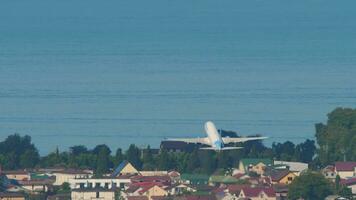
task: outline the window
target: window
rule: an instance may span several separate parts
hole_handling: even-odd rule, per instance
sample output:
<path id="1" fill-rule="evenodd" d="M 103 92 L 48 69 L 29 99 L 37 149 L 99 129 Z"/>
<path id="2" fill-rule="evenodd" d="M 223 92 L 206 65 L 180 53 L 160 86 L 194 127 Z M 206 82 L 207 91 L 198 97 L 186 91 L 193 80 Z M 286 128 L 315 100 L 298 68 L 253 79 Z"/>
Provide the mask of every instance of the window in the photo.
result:
<path id="1" fill-rule="evenodd" d="M 105 183 L 105 188 L 108 189 L 109 187 L 109 183 Z"/>
<path id="2" fill-rule="evenodd" d="M 99 192 L 96 192 L 96 198 L 99 198 L 100 194 L 99 196 Z"/>
<path id="3" fill-rule="evenodd" d="M 292 181 L 293 179 L 293 177 L 288 177 L 288 181 Z"/>
<path id="4" fill-rule="evenodd" d="M 95 187 L 98 188 L 100 187 L 100 183 L 95 183 Z"/>

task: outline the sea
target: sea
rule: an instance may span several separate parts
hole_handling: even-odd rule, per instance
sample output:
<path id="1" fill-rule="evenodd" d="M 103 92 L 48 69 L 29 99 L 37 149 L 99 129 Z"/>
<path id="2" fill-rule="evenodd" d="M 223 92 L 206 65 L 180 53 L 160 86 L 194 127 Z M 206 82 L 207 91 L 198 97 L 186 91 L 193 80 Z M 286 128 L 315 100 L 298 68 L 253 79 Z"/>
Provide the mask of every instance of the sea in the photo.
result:
<path id="1" fill-rule="evenodd" d="M 269 146 L 274 142 L 290 141 L 300 143 L 307 139 L 315 139 L 315 123 L 326 123 L 328 113 L 337 107 L 356 107 L 356 1 L 310 0 L 152 0 L 0 0 L 0 140 L 4 140 L 10 134 L 30 135 L 42 155 L 55 151 L 57 147 L 63 152 L 73 145 L 86 145 L 89 149 L 99 144 L 107 144 L 114 153 L 117 148 L 127 149 L 130 143 L 142 147 L 158 148 L 163 139 L 173 137 L 205 137 L 203 126 L 205 121 L 212 120 L 220 129 L 237 131 L 242 136 L 259 134 L 270 137 L 264 143 Z"/>

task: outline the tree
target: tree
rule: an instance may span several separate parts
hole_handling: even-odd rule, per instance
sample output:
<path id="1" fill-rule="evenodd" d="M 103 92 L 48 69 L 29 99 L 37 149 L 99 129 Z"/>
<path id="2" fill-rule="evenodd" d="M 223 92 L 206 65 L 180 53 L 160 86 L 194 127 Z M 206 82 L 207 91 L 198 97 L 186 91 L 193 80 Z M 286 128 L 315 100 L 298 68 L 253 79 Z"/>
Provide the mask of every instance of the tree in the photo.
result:
<path id="1" fill-rule="evenodd" d="M 336 161 L 351 160 L 355 160 L 356 158 L 356 119 L 356 109 L 344 108 L 337 108 L 328 114 L 328 119 L 326 124 L 321 123 L 315 124 L 316 132 L 316 137 L 319 147 L 317 151 L 318 153 L 318 158 L 322 165 L 330 164 Z"/>
<path id="2" fill-rule="evenodd" d="M 37 164 L 39 156 L 36 148 L 32 142 L 31 141 L 31 137 L 27 135 L 23 136 L 23 137 L 17 134 L 14 134 L 9 136 L 2 142 L 0 142 L 0 154 L 4 156 L 3 163 L 1 163 L 4 168 L 7 169 L 17 169 L 22 167 L 21 164 L 25 166 L 33 166 Z M 33 161 L 28 160 L 24 154 L 31 157 Z"/>
<path id="3" fill-rule="evenodd" d="M 166 170 L 170 169 L 171 165 L 171 160 L 169 155 L 167 151 L 163 149 L 162 151 L 161 149 L 160 155 L 159 153 L 157 164 L 158 164 L 158 168 L 162 170 Z"/>
<path id="4" fill-rule="evenodd" d="M 140 149 L 133 144 L 131 144 L 128 149 L 126 153 L 127 160 L 136 168 L 138 169 L 142 169 L 142 161 L 140 160 L 141 154 Z"/>
<path id="5" fill-rule="evenodd" d="M 146 148 L 143 152 L 143 159 L 142 157 L 143 163 L 143 169 L 146 170 L 154 170 L 155 168 L 155 166 L 154 161 L 155 163 L 152 153 L 152 151 L 149 145 L 148 144 L 147 150 Z"/>
<path id="6" fill-rule="evenodd" d="M 207 174 L 211 174 L 215 171 L 217 166 L 216 165 L 216 157 L 215 152 L 211 151 L 200 151 L 199 154 L 200 161 L 201 165 L 201 169 L 203 173 Z M 223 163 L 225 160 L 219 163 L 220 164 L 225 165 L 225 163 Z M 224 152 L 219 152 L 222 153 Z"/>
<path id="7" fill-rule="evenodd" d="M 200 166 L 199 158 L 198 153 L 197 149 L 196 151 L 195 149 L 189 156 L 187 164 L 187 172 L 190 173 L 191 173 L 197 170 Z"/>
<path id="8" fill-rule="evenodd" d="M 312 140 L 307 139 L 306 141 L 297 145 L 296 144 L 295 151 L 295 157 L 294 155 L 296 161 L 299 161 L 307 163 L 313 162 L 312 161 L 315 154 L 316 150 L 315 142 Z"/>
<path id="9" fill-rule="evenodd" d="M 96 170 L 96 172 L 95 172 L 97 176 L 102 176 L 104 173 L 108 172 L 110 165 L 110 161 L 109 157 L 110 153 L 107 148 L 103 147 L 96 149 L 99 151 L 98 154 Z"/>
<path id="10" fill-rule="evenodd" d="M 332 194 L 332 189 L 331 184 L 322 174 L 315 172 L 309 171 L 307 172 L 302 174 L 298 177 L 290 184 L 288 194 L 288 198 L 291 200 L 296 200 L 302 198 L 306 200 L 324 200 L 328 195 Z"/>
<path id="11" fill-rule="evenodd" d="M 115 159 L 115 165 L 117 165 L 121 163 L 123 160 L 124 162 L 124 156 L 122 152 L 122 150 L 123 149 L 119 148 L 116 150 Z"/>
<path id="12" fill-rule="evenodd" d="M 75 156 L 80 155 L 78 154 L 88 153 L 88 151 L 87 147 L 86 147 L 83 145 L 78 145 L 70 147 L 70 153 Z"/>
<path id="13" fill-rule="evenodd" d="M 27 149 L 20 157 L 20 167 L 23 168 L 34 168 L 35 166 L 39 161 L 40 157 L 38 151 L 34 149 Z"/>

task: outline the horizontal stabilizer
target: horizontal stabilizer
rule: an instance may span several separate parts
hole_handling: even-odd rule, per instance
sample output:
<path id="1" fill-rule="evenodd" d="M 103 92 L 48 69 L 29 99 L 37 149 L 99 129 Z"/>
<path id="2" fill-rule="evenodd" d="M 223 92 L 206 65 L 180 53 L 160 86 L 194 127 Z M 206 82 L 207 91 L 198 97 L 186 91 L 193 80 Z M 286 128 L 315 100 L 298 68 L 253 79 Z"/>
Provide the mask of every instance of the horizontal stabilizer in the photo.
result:
<path id="1" fill-rule="evenodd" d="M 219 151 L 230 150 L 234 150 L 241 149 L 244 147 L 225 147 L 218 149 L 219 148 L 209 147 L 204 147 L 199 149 L 204 150 L 210 150 Z"/>
<path id="2" fill-rule="evenodd" d="M 202 138 L 169 138 L 164 140 L 167 141 L 175 141 L 188 143 L 199 144 L 211 145 L 211 144 L 208 138 L 206 137 Z"/>
<path id="3" fill-rule="evenodd" d="M 223 137 L 222 139 L 225 144 L 233 143 L 237 143 L 250 141 L 255 140 L 260 140 L 267 139 L 267 137 L 243 137 L 237 138 Z"/>

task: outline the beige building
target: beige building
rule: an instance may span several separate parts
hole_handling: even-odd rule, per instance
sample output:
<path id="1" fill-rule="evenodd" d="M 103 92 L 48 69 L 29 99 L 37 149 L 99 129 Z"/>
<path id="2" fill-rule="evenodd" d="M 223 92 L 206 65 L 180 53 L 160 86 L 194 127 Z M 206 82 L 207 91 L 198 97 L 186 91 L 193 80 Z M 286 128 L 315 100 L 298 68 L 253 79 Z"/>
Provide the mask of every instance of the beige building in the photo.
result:
<path id="1" fill-rule="evenodd" d="M 239 163 L 239 171 L 243 173 L 255 172 L 256 173 L 260 175 L 264 174 L 265 171 L 268 166 L 272 166 L 272 160 L 268 159 L 248 158 L 250 159 L 241 159 Z"/>
<path id="2" fill-rule="evenodd" d="M 349 178 L 354 177 L 356 176 L 356 162 L 336 162 L 335 165 L 335 170 L 336 174 L 340 176 L 341 179 L 345 179 Z"/>
<path id="3" fill-rule="evenodd" d="M 0 200 L 25 200 L 25 196 L 21 193 L 12 193 L 6 192 L 4 193 L 0 193 Z"/>
<path id="4" fill-rule="evenodd" d="M 69 183 L 71 179 L 87 178 L 91 178 L 93 176 L 92 172 L 87 172 L 89 171 L 71 169 L 67 169 L 65 170 L 55 171 L 50 174 L 54 175 L 56 178 L 56 180 L 53 185 L 58 186 L 62 185 L 64 182 L 68 182 Z"/>
<path id="5" fill-rule="evenodd" d="M 53 184 L 53 181 L 51 180 L 28 180 L 24 181 L 19 181 L 19 183 L 24 190 L 31 193 L 36 193 L 45 192 L 49 191 L 49 190 Z"/>
<path id="6" fill-rule="evenodd" d="M 288 170 L 273 170 L 269 175 L 271 179 L 272 184 L 283 184 L 287 185 L 291 183 L 297 176 L 296 174 Z"/>
<path id="7" fill-rule="evenodd" d="M 113 177 L 115 177 L 125 175 L 136 175 L 140 174 L 138 170 L 129 162 L 125 160 L 126 161 L 121 162 L 111 175 Z"/>
<path id="8" fill-rule="evenodd" d="M 8 179 L 11 179 L 19 181 L 24 180 L 29 180 L 31 176 L 30 173 L 30 172 L 22 170 L 14 170 L 12 171 L 2 171 L 3 175 L 4 173 Z"/>
<path id="9" fill-rule="evenodd" d="M 128 184 L 131 183 L 131 179 L 128 177 L 122 176 L 118 176 L 120 177 L 106 178 L 81 178 L 69 179 L 69 183 L 71 188 L 73 189 L 88 188 L 100 187 L 108 189 L 123 188 Z"/>
<path id="10" fill-rule="evenodd" d="M 242 199 L 257 200 L 276 200 L 276 195 L 275 191 L 271 188 L 242 188 L 238 196 L 238 199 Z"/>
<path id="11" fill-rule="evenodd" d="M 144 196 L 148 197 L 149 200 L 152 200 L 152 197 L 155 197 L 168 196 L 168 192 L 162 188 L 157 185 L 154 185 L 154 186 L 147 188 L 143 188 L 143 190 L 139 191 L 140 194 Z"/>
<path id="12" fill-rule="evenodd" d="M 74 200 L 115 200 L 115 190 L 110 189 L 96 188 L 90 188 L 92 189 L 87 188 L 85 189 L 73 189 L 71 193 L 71 199 Z"/>

